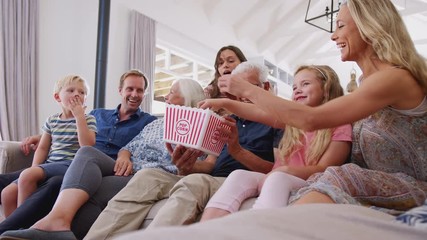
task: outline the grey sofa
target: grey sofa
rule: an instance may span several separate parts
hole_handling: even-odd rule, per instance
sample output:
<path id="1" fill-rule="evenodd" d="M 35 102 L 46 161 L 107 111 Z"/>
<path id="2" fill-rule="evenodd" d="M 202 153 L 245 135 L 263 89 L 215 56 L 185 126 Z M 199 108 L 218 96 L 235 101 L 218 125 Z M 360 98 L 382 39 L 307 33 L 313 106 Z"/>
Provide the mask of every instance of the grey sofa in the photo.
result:
<path id="1" fill-rule="evenodd" d="M 12 141 L 0 141 L 0 173 L 5 173 L 14 171 L 31 166 L 31 164 L 34 153 L 32 153 L 27 156 L 24 155 L 20 149 L 20 142 Z"/>
<path id="2" fill-rule="evenodd" d="M 31 166 L 32 159 L 33 157 L 33 153 L 27 156 L 22 153 L 20 149 L 20 142 L 12 141 L 0 141 L 0 174 L 14 171 Z M 144 228 L 149 225 L 152 220 L 158 211 L 161 207 L 165 203 L 166 199 L 164 199 L 155 204 L 150 211 L 142 225 L 141 228 Z M 253 204 L 255 199 L 250 199 L 245 201 L 241 208 L 242 210 L 251 208 Z M 2 214 L 0 214 L 0 222 L 4 218 Z"/>
<path id="3" fill-rule="evenodd" d="M 0 174 L 5 173 L 16 171 L 27 167 L 31 166 L 32 160 L 34 153 L 32 153 L 27 156 L 24 155 L 20 149 L 20 142 L 12 141 L 0 141 Z M 3 212 L 0 204 L 0 221 L 4 220 Z"/>

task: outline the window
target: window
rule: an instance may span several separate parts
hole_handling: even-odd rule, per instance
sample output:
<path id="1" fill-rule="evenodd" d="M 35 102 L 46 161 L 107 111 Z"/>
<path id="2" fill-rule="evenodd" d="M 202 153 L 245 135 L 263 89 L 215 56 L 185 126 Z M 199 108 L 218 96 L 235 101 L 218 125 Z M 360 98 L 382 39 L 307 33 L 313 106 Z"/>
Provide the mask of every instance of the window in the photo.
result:
<path id="1" fill-rule="evenodd" d="M 207 86 L 214 77 L 214 68 L 205 65 L 189 58 L 180 53 L 177 52 L 158 45 L 156 48 L 156 61 L 154 83 L 154 96 L 152 110 L 152 114 L 163 114 L 165 110 L 164 97 L 168 94 L 173 81 L 182 78 L 190 78 L 199 82 L 203 88 Z"/>

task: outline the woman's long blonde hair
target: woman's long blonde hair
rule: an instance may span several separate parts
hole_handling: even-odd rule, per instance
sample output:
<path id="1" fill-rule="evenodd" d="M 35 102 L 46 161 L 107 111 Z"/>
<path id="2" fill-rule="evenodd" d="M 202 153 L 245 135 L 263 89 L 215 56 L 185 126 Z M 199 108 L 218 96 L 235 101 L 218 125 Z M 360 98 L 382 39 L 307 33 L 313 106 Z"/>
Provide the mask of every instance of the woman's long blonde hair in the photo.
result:
<path id="1" fill-rule="evenodd" d="M 396 8 L 390 0 L 346 0 L 340 5 L 347 5 L 350 13 L 364 41 L 371 44 L 377 56 L 380 60 L 393 65 L 398 66 L 409 71 L 427 95 L 427 65 L 424 58 L 418 53 L 403 21 Z"/>
<path id="2" fill-rule="evenodd" d="M 303 70 L 309 70 L 316 74 L 317 79 L 320 81 L 323 89 L 323 99 L 322 104 L 332 99 L 342 96 L 344 93 L 342 86 L 340 84 L 339 79 L 335 71 L 327 65 L 303 65 L 296 70 L 295 75 Z M 282 160 L 284 164 L 287 164 L 292 154 L 305 145 L 305 132 L 294 127 L 287 125 L 283 136 L 279 144 L 279 148 L 280 156 L 284 156 Z M 313 140 L 308 147 L 305 153 L 305 161 L 306 165 L 316 165 L 328 147 L 331 141 L 333 129 L 323 129 L 321 130 L 316 130 Z"/>

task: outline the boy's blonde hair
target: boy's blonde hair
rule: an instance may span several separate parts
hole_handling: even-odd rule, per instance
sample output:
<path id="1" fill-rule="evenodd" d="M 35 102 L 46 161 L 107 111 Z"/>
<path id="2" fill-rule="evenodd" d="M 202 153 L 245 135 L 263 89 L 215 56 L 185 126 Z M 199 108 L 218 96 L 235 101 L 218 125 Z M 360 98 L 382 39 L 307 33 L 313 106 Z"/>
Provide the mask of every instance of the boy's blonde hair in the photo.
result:
<path id="1" fill-rule="evenodd" d="M 72 83 L 79 82 L 77 83 L 82 83 L 84 86 L 85 96 L 89 95 L 89 87 L 85 79 L 77 75 L 69 75 L 59 80 L 55 83 L 54 90 L 54 94 L 58 94 L 65 86 L 67 86 Z"/>
<path id="2" fill-rule="evenodd" d="M 317 79 L 321 80 L 321 85 L 323 89 L 323 99 L 322 104 L 332 99 L 342 96 L 344 93 L 342 86 L 340 85 L 339 78 L 334 70 L 328 66 L 324 65 L 302 65 L 296 71 L 294 75 L 303 70 L 309 70 L 316 74 Z M 305 132 L 294 127 L 287 125 L 283 136 L 280 142 L 279 147 L 280 156 L 283 156 L 284 164 L 287 164 L 292 154 L 302 147 L 305 143 Z M 321 130 L 316 130 L 313 140 L 307 148 L 305 155 L 305 161 L 306 165 L 316 165 L 328 147 L 331 140 L 333 129 L 323 129 Z"/>

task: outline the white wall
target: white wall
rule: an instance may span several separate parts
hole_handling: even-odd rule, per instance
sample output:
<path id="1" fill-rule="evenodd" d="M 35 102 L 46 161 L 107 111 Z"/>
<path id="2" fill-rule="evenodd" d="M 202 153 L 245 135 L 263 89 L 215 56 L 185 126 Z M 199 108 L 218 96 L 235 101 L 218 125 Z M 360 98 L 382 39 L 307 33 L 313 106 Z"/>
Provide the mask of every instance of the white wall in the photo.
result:
<path id="1" fill-rule="evenodd" d="M 90 109 L 93 107 L 93 96 L 95 67 L 96 45 L 96 35 L 98 11 L 98 1 L 90 0 L 40 0 L 40 7 L 39 44 L 39 65 L 38 114 L 38 125 L 41 125 L 49 115 L 60 111 L 60 107 L 54 102 L 52 93 L 54 84 L 58 79 L 70 74 L 77 74 L 82 76 L 90 83 L 91 93 L 87 101 Z"/>
<path id="2" fill-rule="evenodd" d="M 39 97 L 38 109 L 39 115 L 39 125 L 43 123 L 48 116 L 61 110 L 52 99 L 52 91 L 54 82 L 58 79 L 69 74 L 78 74 L 84 77 L 89 83 L 91 92 L 87 100 L 88 107 L 87 111 L 93 110 L 94 98 L 94 89 L 96 61 L 98 9 L 99 5 L 99 0 L 41 0 L 40 5 L 39 78 L 40 82 L 38 93 Z M 127 70 L 128 61 L 127 57 L 128 49 L 127 43 L 128 29 L 129 9 L 120 4 L 120 0 L 111 2 L 110 18 L 109 45 L 107 65 L 105 108 L 115 108 L 121 100 L 118 91 L 119 79 L 122 73 Z"/>
<path id="3" fill-rule="evenodd" d="M 50 115 L 61 110 L 52 99 L 52 91 L 54 82 L 58 79 L 69 74 L 80 74 L 90 83 L 91 93 L 87 100 L 89 112 L 93 108 L 94 98 L 94 83 L 96 63 L 96 51 L 98 11 L 98 0 L 41 0 L 40 5 L 39 78 L 40 82 L 38 110 L 39 114 L 39 126 Z M 115 108 L 120 101 L 120 96 L 118 92 L 118 85 L 121 74 L 127 70 L 129 46 L 127 40 L 129 33 L 128 24 L 131 10 L 119 0 L 112 0 L 110 12 L 109 44 L 107 66 L 105 108 Z M 193 53 L 187 52 L 190 57 L 208 65 L 213 65 L 213 59 L 199 56 L 214 56 L 217 51 L 197 42 L 192 42 L 187 38 L 179 33 L 159 23 L 157 23 L 157 34 L 158 42 L 164 45 L 180 51 L 185 51 L 186 46 L 191 45 Z"/>
<path id="4" fill-rule="evenodd" d="M 108 108 L 115 108 L 120 102 L 120 96 L 118 93 L 119 80 L 123 72 L 127 71 L 128 61 L 129 61 L 128 56 L 129 47 L 127 41 L 129 30 L 129 26 L 130 10 L 126 7 L 120 4 L 120 0 L 113 0 L 111 3 L 110 17 L 109 40 L 107 75 L 105 107 Z"/>
<path id="5" fill-rule="evenodd" d="M 58 79 L 69 74 L 79 74 L 88 80 L 92 91 L 88 99 L 88 112 L 93 108 L 93 95 L 96 61 L 96 52 L 98 9 L 99 0 L 40 0 L 40 9 L 39 74 L 40 86 L 38 91 L 39 97 L 38 107 L 39 117 L 39 126 L 50 115 L 61 110 L 52 99 L 53 83 Z M 127 42 L 130 10 L 128 2 L 120 0 L 111 0 L 109 39 L 109 44 L 106 81 L 106 108 L 115 108 L 120 101 L 120 97 L 118 93 L 118 84 L 120 75 L 127 70 L 128 60 L 128 46 Z M 157 25 L 157 41 L 161 44 L 185 52 L 198 61 L 212 66 L 217 49 L 207 46 L 203 43 L 192 40 L 181 33 L 166 26 L 159 21 Z M 350 79 L 350 71 L 353 64 L 357 70 L 357 76 L 361 75 L 360 71 L 355 64 L 338 62 L 334 65 L 330 63 L 313 62 L 313 64 L 329 64 L 336 70 L 342 81 L 344 88 Z M 246 53 L 248 58 L 260 57 L 248 49 L 241 49 Z M 339 59 L 338 52 L 336 56 L 330 58 Z"/>
<path id="6" fill-rule="evenodd" d="M 98 0 L 41 0 L 40 5 L 39 78 L 40 82 L 38 110 L 39 114 L 38 120 L 40 125 L 50 115 L 61 110 L 52 99 L 52 91 L 54 82 L 58 79 L 69 74 L 78 74 L 82 76 L 90 83 L 91 93 L 88 98 L 88 111 L 93 110 L 94 94 L 93 95 L 96 61 L 96 52 L 98 9 Z M 130 9 L 119 0 L 111 0 L 108 58 L 107 62 L 106 95 L 105 104 L 106 108 L 115 108 L 120 101 L 120 97 L 118 93 L 118 85 L 121 74 L 127 70 L 128 62 L 128 43 L 127 43 Z M 174 46 L 176 50 L 183 51 L 189 40 L 177 32 L 159 23 L 157 27 L 157 35 L 161 44 L 170 47 Z M 213 59 L 198 56 L 214 55 L 216 51 L 196 42 L 191 42 L 192 50 L 196 54 L 187 53 L 192 57 L 201 62 L 209 65 L 213 64 Z"/>
<path id="7" fill-rule="evenodd" d="M 128 57 L 129 47 L 128 43 L 129 29 L 129 21 L 131 8 L 120 0 L 111 1 L 109 50 L 108 61 L 106 98 L 106 107 L 115 107 L 120 100 L 120 98 L 117 92 L 118 82 L 120 75 L 127 70 L 128 62 Z M 192 40 L 178 32 L 158 22 L 156 25 L 156 33 L 157 43 L 176 51 L 183 53 L 197 61 L 209 65 L 213 65 L 216 52 L 216 50 Z M 192 49 L 187 49 L 189 45 Z M 213 56 L 208 58 L 207 56 Z"/>

